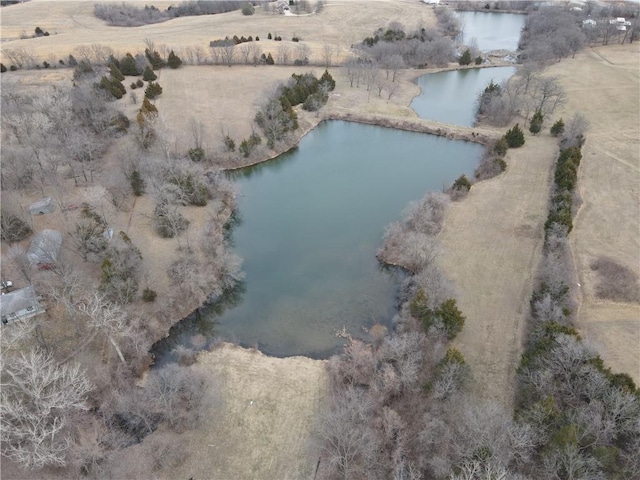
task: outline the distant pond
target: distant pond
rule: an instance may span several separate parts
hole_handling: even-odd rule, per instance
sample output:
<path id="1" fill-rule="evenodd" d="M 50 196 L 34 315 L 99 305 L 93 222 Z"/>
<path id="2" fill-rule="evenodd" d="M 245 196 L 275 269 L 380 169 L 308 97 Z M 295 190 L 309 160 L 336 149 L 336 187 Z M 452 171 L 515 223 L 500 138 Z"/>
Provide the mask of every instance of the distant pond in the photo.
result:
<path id="1" fill-rule="evenodd" d="M 398 288 L 402 278 L 380 266 L 375 255 L 381 244 L 386 225 L 400 219 L 403 208 L 429 191 L 444 189 L 462 174 L 471 175 L 483 151 L 481 145 L 422 134 L 340 121 L 324 122 L 303 138 L 298 148 L 273 160 L 231 174 L 239 190 L 239 223 L 232 231 L 234 251 L 244 259 L 245 281 L 216 305 L 202 308 L 199 313 L 173 327 L 168 339 L 153 348 L 158 357 L 164 355 L 176 344 L 189 344 L 192 334 L 201 333 L 211 339 L 216 336 L 245 345 L 254 345 L 269 354 L 281 356 L 301 355 L 326 358 L 345 342 L 333 334 L 343 327 L 355 335 L 376 322 L 389 324 L 396 311 Z"/>
<path id="2" fill-rule="evenodd" d="M 463 126 L 473 126 L 476 120 L 477 104 L 478 97 L 491 80 L 495 83 L 499 84 L 508 79 L 516 72 L 516 67 L 492 67 L 488 68 L 476 68 L 425 74 L 415 80 L 421 89 L 421 94 L 414 98 L 410 107 L 422 118 Z"/>
<path id="3" fill-rule="evenodd" d="M 482 52 L 486 52 L 494 50 L 506 50 L 515 51 L 518 46 L 521 31 L 527 15 L 518 14 L 479 12 L 456 12 L 456 16 L 460 19 L 463 27 L 463 31 L 460 40 L 463 44 L 469 44 L 473 38 L 477 41 L 477 46 Z"/>

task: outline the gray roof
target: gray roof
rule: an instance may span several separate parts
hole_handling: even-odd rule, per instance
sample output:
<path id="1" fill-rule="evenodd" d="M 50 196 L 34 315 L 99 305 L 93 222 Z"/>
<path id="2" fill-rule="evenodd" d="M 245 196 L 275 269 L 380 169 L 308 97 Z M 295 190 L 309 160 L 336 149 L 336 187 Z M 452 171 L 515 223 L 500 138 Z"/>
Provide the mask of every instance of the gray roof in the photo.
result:
<path id="1" fill-rule="evenodd" d="M 62 242 L 62 235 L 59 231 L 46 229 L 36 235 L 31 242 L 27 252 L 27 257 L 31 264 L 39 264 L 54 263 L 57 261 L 58 255 Z"/>
<path id="2" fill-rule="evenodd" d="M 45 311 L 39 302 L 33 286 L 29 286 L 0 296 L 0 308 L 2 323 L 9 323 L 34 316 Z"/>

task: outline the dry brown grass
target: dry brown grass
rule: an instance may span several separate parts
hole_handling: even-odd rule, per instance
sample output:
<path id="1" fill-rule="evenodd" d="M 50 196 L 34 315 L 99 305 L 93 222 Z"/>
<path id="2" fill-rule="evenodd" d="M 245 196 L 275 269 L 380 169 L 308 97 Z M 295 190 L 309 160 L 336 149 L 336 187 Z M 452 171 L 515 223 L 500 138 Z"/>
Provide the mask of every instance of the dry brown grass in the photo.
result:
<path id="1" fill-rule="evenodd" d="M 158 473 L 160 478 L 196 478 L 289 479 L 312 478 L 318 457 L 317 446 L 310 442 L 315 417 L 323 396 L 326 379 L 325 362 L 301 357 L 281 359 L 266 356 L 259 352 L 228 345 L 224 345 L 212 352 L 199 356 L 199 364 L 221 378 L 224 384 L 224 409 L 212 411 L 201 428 L 184 434 L 184 441 L 189 443 L 190 460 L 175 468 Z"/>
<path id="2" fill-rule="evenodd" d="M 481 397 L 510 406 L 515 392 L 515 369 L 519 362 L 528 311 L 529 299 L 533 288 L 532 275 L 540 261 L 543 242 L 543 225 L 546 219 L 548 197 L 552 179 L 550 175 L 557 153 L 556 141 L 546 134 L 536 137 L 526 135 L 526 145 L 520 149 L 510 150 L 507 157 L 508 168 L 503 175 L 474 185 L 465 199 L 450 206 L 440 238 L 444 252 L 438 261 L 459 289 L 458 305 L 467 318 L 463 329 L 454 342 L 463 354 L 474 375 L 474 390 Z"/>
<path id="3" fill-rule="evenodd" d="M 583 335 L 599 346 L 604 361 L 615 371 L 629 373 L 636 382 L 640 382 L 640 305 L 636 303 L 612 302 L 597 298 L 598 273 L 591 269 L 591 264 L 604 255 L 632 272 L 637 277 L 640 273 L 640 95 L 640 44 L 629 45 L 615 45 L 588 49 L 569 59 L 551 67 L 548 72 L 559 76 L 570 97 L 565 110 L 555 115 L 566 119 L 575 111 L 581 111 L 591 124 L 583 151 L 578 183 L 579 193 L 583 203 L 578 211 L 571 236 L 572 248 L 580 285 L 581 302 L 578 327 Z"/>
<path id="4" fill-rule="evenodd" d="M 228 36 L 260 36 L 260 44 L 266 52 L 271 51 L 275 57 L 278 46 L 285 43 L 295 48 L 291 40 L 295 34 L 312 49 L 312 60 L 321 61 L 324 43 L 333 45 L 341 58 L 347 54 L 351 45 L 360 41 L 380 26 L 384 26 L 393 21 L 399 21 L 410 29 L 434 24 L 432 9 L 418 1 L 408 0 L 368 0 L 328 1 L 322 14 L 305 16 L 283 16 L 263 12 L 259 7 L 253 16 L 244 16 L 238 11 L 218 15 L 176 18 L 162 23 L 137 27 L 113 27 L 93 16 L 93 2 L 33 0 L 24 4 L 2 8 L 2 48 L 26 48 L 42 60 L 66 58 L 78 45 L 90 45 L 96 43 L 109 46 L 119 53 L 143 50 L 146 37 L 158 44 L 165 44 L 176 49 L 197 45 L 208 49 L 209 41 Z M 20 40 L 21 31 L 31 35 L 37 25 L 50 32 L 51 36 L 32 39 Z M 282 36 L 283 42 L 268 41 L 266 36 L 269 32 Z M 152 2 L 160 8 L 165 8 L 173 2 Z"/>

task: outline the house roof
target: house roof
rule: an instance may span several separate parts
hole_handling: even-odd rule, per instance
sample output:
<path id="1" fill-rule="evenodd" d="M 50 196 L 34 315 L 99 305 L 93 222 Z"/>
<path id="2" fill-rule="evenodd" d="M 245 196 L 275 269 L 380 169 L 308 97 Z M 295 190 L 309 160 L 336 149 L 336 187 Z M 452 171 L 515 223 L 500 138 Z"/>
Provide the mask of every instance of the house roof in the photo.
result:
<path id="1" fill-rule="evenodd" d="M 0 311 L 2 323 L 11 323 L 18 320 L 29 318 L 45 311 L 39 302 L 33 286 L 29 286 L 0 296 Z"/>

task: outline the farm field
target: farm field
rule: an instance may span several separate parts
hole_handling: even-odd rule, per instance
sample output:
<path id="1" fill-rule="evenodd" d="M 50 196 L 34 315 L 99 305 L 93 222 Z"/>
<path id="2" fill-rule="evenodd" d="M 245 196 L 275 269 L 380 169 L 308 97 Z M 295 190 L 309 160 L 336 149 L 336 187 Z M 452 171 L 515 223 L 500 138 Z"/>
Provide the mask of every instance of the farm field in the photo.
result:
<path id="1" fill-rule="evenodd" d="M 409 29 L 424 26 L 435 25 L 432 10 L 420 2 L 409 0 L 351 0 L 343 2 L 328 2 L 321 15 L 285 16 L 263 11 L 258 7 L 253 16 L 244 16 L 238 11 L 215 15 L 176 18 L 165 22 L 137 27 L 122 27 L 110 26 L 93 15 L 93 2 L 33 0 L 25 4 L 2 8 L 2 49 L 25 48 L 41 60 L 47 60 L 53 64 L 66 57 L 81 45 L 101 44 L 110 47 L 119 54 L 144 50 L 144 39 L 151 39 L 158 45 L 165 44 L 177 51 L 186 47 L 200 47 L 207 51 L 210 41 L 235 36 L 260 36 L 260 45 L 266 53 L 270 51 L 275 55 L 278 47 L 284 44 L 295 47 L 291 39 L 295 34 L 312 49 L 311 61 L 321 61 L 325 44 L 332 46 L 335 53 L 334 61 L 338 61 L 348 53 L 351 45 L 372 34 L 375 29 L 398 20 Z M 22 32 L 31 35 L 37 25 L 51 34 L 47 37 L 20 39 Z M 266 39 L 269 32 L 282 37 L 282 43 Z M 173 2 L 160 1 L 152 3 L 159 8 L 165 8 Z"/>

